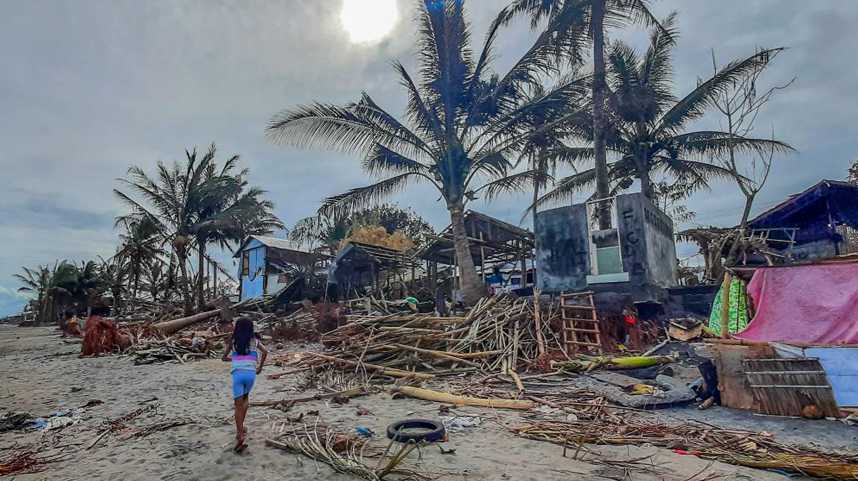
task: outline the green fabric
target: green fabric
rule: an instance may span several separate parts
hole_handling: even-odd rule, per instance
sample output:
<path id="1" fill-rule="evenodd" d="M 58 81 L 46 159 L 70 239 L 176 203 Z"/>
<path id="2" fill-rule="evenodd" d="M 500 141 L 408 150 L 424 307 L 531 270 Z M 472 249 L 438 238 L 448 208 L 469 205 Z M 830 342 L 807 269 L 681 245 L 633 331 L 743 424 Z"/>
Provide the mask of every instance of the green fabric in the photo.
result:
<path id="1" fill-rule="evenodd" d="M 746 290 L 746 283 L 742 280 L 737 278 L 733 278 L 730 284 L 729 307 L 728 306 L 729 333 L 734 334 L 745 329 L 749 323 L 748 312 L 748 298 Z M 714 299 L 710 316 L 709 329 L 714 333 L 720 335 L 721 331 L 722 296 L 723 284 Z"/>
<path id="2" fill-rule="evenodd" d="M 404 299 L 405 301 L 406 302 L 410 304 L 418 304 L 419 300 L 414 297 L 410 296 Z"/>

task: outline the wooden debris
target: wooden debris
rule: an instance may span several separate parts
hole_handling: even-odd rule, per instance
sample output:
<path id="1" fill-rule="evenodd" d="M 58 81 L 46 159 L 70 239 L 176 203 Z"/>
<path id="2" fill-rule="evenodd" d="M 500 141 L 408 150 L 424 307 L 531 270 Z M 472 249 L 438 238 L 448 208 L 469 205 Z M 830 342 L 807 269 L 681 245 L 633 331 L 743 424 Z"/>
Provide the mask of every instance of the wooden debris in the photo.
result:
<path id="1" fill-rule="evenodd" d="M 391 392 L 419 399 L 461 406 L 467 406 L 484 407 L 498 409 L 528 410 L 534 408 L 534 402 L 527 400 L 499 399 L 499 398 L 488 399 L 454 395 L 449 393 L 408 386 L 399 386 L 391 388 Z"/>
<path id="2" fill-rule="evenodd" d="M 350 398 L 362 396 L 369 394 L 371 391 L 365 388 L 355 388 L 347 390 L 330 393 L 320 394 L 305 397 L 279 400 L 257 401 L 250 402 L 250 406 L 262 407 L 265 406 L 279 406 L 277 405 L 290 406 L 299 403 L 325 399 L 338 398 Z"/>
<path id="3" fill-rule="evenodd" d="M 858 455 L 827 452 L 811 447 L 788 446 L 775 442 L 769 434 L 743 430 L 719 428 L 715 426 L 690 421 L 683 424 L 665 424 L 633 414 L 599 413 L 579 414 L 577 421 L 542 421 L 529 423 L 513 428 L 513 432 L 525 438 L 550 442 L 566 447 L 575 447 L 584 444 L 615 445 L 639 445 L 648 444 L 673 450 L 680 454 L 687 454 L 727 463 L 757 468 L 776 469 L 829 479 L 855 479 L 858 475 Z"/>

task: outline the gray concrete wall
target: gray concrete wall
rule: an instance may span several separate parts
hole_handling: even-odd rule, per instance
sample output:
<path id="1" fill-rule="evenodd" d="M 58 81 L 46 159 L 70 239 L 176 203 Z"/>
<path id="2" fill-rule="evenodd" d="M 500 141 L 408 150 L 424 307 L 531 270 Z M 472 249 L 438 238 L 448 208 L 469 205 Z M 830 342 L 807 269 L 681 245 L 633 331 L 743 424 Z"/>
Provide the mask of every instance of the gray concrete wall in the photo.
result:
<path id="1" fill-rule="evenodd" d="M 586 278 L 589 268 L 586 216 L 586 208 L 584 204 L 565 207 L 539 212 L 536 223 L 536 249 L 537 283 L 539 288 L 547 292 L 554 292 L 586 289 Z"/>
<path id="2" fill-rule="evenodd" d="M 539 288 L 547 292 L 593 289 L 599 291 L 612 291 L 628 293 L 635 301 L 650 300 L 664 297 L 662 289 L 676 284 L 676 257 L 672 231 L 673 227 L 670 219 L 639 193 L 620 195 L 616 197 L 617 216 L 623 268 L 629 275 L 629 281 L 624 283 L 594 284 L 588 285 L 587 276 L 590 272 L 590 266 L 586 204 L 581 204 L 539 212 L 536 224 L 536 246 L 537 280 Z"/>
<path id="3" fill-rule="evenodd" d="M 677 267 L 676 252 L 672 219 L 655 206 L 648 200 L 641 196 L 644 215 L 644 229 L 646 241 L 648 280 L 651 284 L 664 288 L 676 286 L 676 273 Z"/>
<path id="4" fill-rule="evenodd" d="M 629 273 L 629 282 L 632 286 L 641 287 L 648 283 L 647 270 L 647 256 L 646 237 L 643 222 L 643 207 L 637 194 L 621 194 L 616 197 L 616 204 L 620 238 L 621 252 L 624 271 Z"/>

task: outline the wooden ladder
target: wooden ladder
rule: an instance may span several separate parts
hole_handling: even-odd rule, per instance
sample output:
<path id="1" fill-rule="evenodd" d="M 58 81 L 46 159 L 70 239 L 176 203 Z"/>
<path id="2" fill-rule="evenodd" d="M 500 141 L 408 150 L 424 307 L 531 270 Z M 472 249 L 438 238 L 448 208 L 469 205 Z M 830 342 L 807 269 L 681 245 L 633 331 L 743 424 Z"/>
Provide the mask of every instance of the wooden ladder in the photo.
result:
<path id="1" fill-rule="evenodd" d="M 595 308 L 592 291 L 561 293 L 560 301 L 563 323 L 563 338 L 567 354 L 574 354 L 580 351 L 588 351 L 602 354 L 602 348 L 600 327 Z"/>

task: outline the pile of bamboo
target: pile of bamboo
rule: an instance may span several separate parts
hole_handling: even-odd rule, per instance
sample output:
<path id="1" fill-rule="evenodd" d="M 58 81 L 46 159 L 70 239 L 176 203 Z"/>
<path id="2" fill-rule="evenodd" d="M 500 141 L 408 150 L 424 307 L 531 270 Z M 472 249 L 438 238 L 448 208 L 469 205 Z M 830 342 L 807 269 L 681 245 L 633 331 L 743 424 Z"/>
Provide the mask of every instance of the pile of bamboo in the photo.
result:
<path id="1" fill-rule="evenodd" d="M 314 355 L 320 360 L 351 368 L 361 368 L 394 377 L 412 377 L 427 379 L 439 375 L 478 371 L 513 373 L 520 364 L 533 362 L 546 348 L 545 343 L 555 343 L 559 349 L 560 344 L 550 329 L 550 319 L 544 316 L 537 335 L 533 304 L 528 300 L 503 295 L 483 299 L 463 317 L 442 317 L 426 314 L 398 313 L 379 316 L 350 316 L 348 323 L 322 336 L 322 342 L 332 350 L 328 353 Z"/>
<path id="2" fill-rule="evenodd" d="M 578 414 L 576 421 L 540 421 L 525 424 L 512 429 L 517 435 L 530 439 L 550 442 L 574 449 L 584 444 L 617 445 L 641 445 L 648 444 L 673 450 L 677 453 L 695 455 L 702 458 L 738 465 L 767 469 L 776 469 L 829 479 L 858 479 L 858 454 L 846 454 L 822 451 L 816 448 L 799 446 L 790 446 L 778 443 L 769 434 L 735 429 L 724 429 L 708 424 L 690 422 L 682 424 L 667 424 L 636 414 L 619 414 L 610 410 L 600 410 L 589 415 Z"/>

